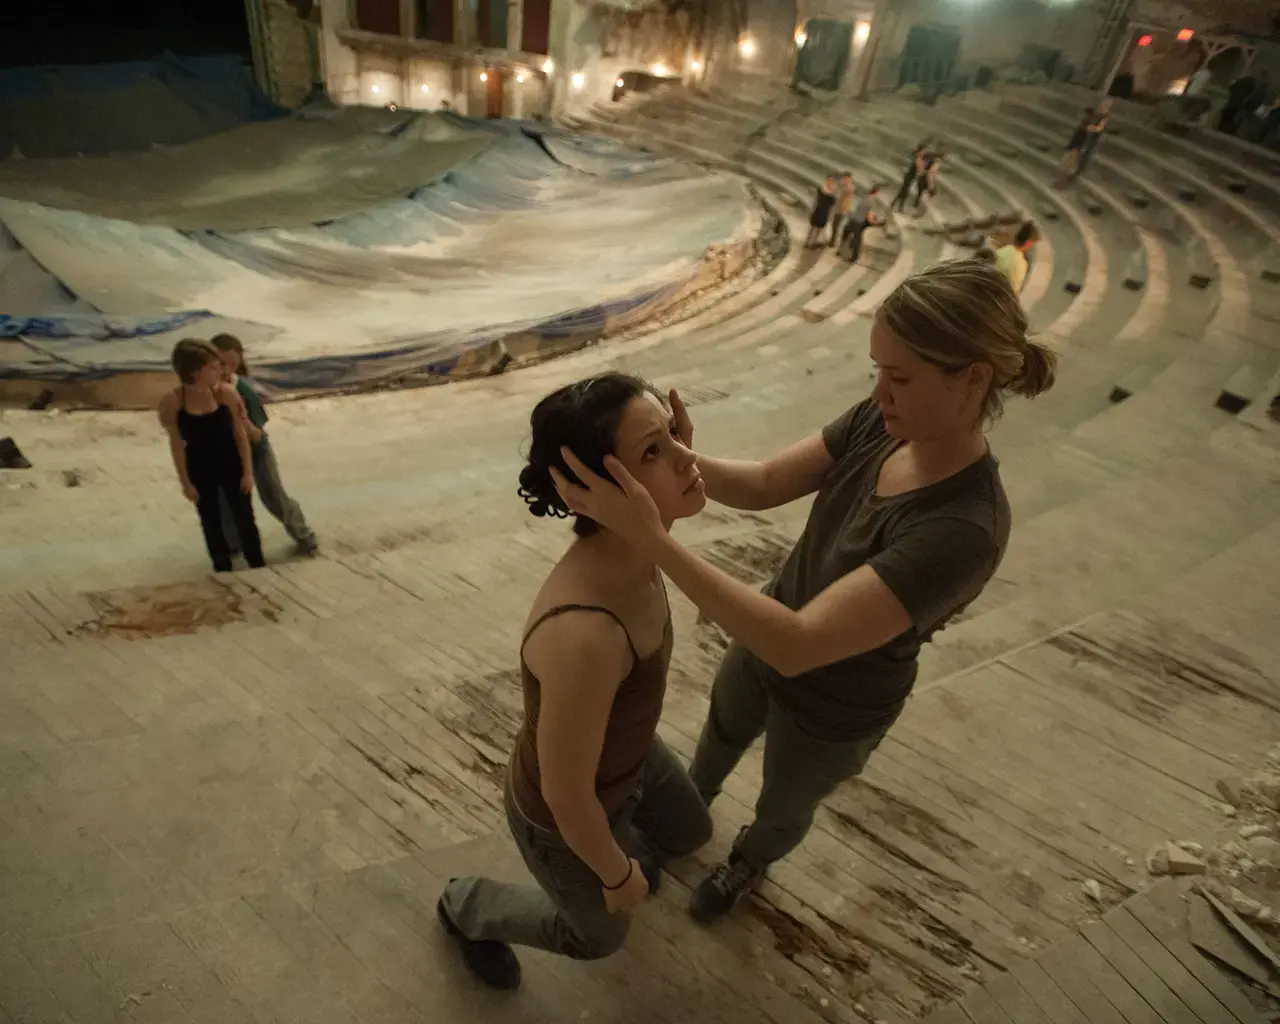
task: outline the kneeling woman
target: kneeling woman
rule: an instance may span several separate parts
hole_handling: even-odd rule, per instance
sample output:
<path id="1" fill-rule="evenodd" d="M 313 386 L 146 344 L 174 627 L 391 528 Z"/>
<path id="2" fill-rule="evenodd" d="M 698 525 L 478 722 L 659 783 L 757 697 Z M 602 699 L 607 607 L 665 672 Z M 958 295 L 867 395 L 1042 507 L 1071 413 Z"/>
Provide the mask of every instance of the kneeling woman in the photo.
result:
<path id="1" fill-rule="evenodd" d="M 529 614 L 520 657 L 526 716 L 517 738 L 508 773 L 506 810 L 512 834 L 538 887 L 506 884 L 483 878 L 452 879 L 437 906 L 444 927 L 459 944 L 469 968 L 492 986 L 514 989 L 521 970 L 510 945 L 529 946 L 584 960 L 604 958 L 621 948 L 629 928 L 629 914 L 658 882 L 660 861 L 689 854 L 711 837 L 710 815 L 683 767 L 656 735 L 674 636 L 663 582 L 651 558 L 584 516 L 573 523 L 576 539 L 546 579 Z M 608 373 L 566 387 L 544 398 L 533 411 L 530 456 L 520 475 L 520 493 L 535 516 L 569 516 L 550 471 L 569 472 L 560 451 L 570 448 L 600 473 L 607 455 L 617 459 L 651 494 L 663 529 L 702 510 L 706 499 L 694 454 L 681 440 L 665 401 L 647 383 L 628 375 Z"/>

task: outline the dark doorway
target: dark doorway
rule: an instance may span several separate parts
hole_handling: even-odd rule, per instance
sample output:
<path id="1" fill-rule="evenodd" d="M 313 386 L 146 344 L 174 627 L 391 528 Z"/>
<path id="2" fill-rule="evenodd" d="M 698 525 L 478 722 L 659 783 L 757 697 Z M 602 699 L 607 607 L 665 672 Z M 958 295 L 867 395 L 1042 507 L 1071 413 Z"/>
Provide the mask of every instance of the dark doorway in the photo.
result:
<path id="1" fill-rule="evenodd" d="M 926 86 L 944 83 L 952 79 L 959 54 L 961 39 L 959 30 L 948 26 L 914 25 L 910 28 L 902 56 L 902 65 L 899 77 L 899 86 L 915 83 Z"/>
<path id="2" fill-rule="evenodd" d="M 357 27 L 364 31 L 390 35 L 400 35 L 400 12 L 398 0 L 356 0 L 355 10 Z"/>
<path id="3" fill-rule="evenodd" d="M 487 71 L 486 92 L 486 116 L 490 118 L 499 118 L 503 116 L 503 104 L 505 73 L 500 69 L 490 67 Z"/>
<path id="4" fill-rule="evenodd" d="M 802 84 L 815 88 L 834 91 L 839 88 L 847 68 L 851 51 L 854 28 L 852 22 L 822 19 L 811 19 L 805 24 L 805 44 L 799 48 L 796 58 L 793 85 Z"/>
<path id="5" fill-rule="evenodd" d="M 416 30 L 419 38 L 445 43 L 454 43 L 454 33 L 453 0 L 417 0 L 417 17 Z"/>

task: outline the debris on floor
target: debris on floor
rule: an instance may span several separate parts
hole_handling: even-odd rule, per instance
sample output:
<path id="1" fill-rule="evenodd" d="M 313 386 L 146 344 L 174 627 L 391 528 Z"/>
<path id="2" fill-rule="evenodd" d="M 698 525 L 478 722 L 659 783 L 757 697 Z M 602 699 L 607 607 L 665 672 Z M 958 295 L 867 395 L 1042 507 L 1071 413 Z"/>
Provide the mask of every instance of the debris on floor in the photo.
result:
<path id="1" fill-rule="evenodd" d="M 1248 775 L 1216 782 L 1219 794 L 1228 800 L 1223 817 L 1240 819 L 1233 832 L 1206 846 L 1191 841 L 1172 841 L 1160 843 L 1148 850 L 1145 859 L 1147 872 L 1152 876 L 1175 875 L 1202 875 L 1196 884 L 1197 890 L 1212 898 L 1241 918 L 1270 930 L 1280 940 L 1280 861 L 1280 745 L 1271 748 L 1262 767 Z"/>
<path id="2" fill-rule="evenodd" d="M 186 634 L 235 622 L 258 621 L 279 621 L 280 609 L 266 597 L 251 589 L 224 585 L 214 579 L 203 583 L 142 587 L 86 594 L 89 603 L 98 612 L 97 617 L 79 625 L 77 632 L 107 636 L 138 638 Z"/>
<path id="3" fill-rule="evenodd" d="M 33 465 L 25 458 L 12 437 L 0 438 L 0 469 L 29 469 Z"/>

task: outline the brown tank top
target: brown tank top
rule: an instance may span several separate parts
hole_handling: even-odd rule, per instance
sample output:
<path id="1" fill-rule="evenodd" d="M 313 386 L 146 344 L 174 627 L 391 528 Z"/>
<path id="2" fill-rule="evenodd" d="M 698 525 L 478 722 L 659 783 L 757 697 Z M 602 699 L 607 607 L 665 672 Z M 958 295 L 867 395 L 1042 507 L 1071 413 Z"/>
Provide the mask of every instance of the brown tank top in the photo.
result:
<path id="1" fill-rule="evenodd" d="M 633 657 L 632 669 L 618 687 L 606 728 L 600 763 L 596 771 L 595 790 L 607 815 L 612 816 L 633 793 L 640 780 L 642 769 L 660 718 L 673 643 L 673 633 L 669 605 L 662 642 L 657 650 L 644 659 L 639 657 L 623 622 L 610 610 L 597 606 L 570 604 L 555 607 L 538 618 L 525 635 L 524 643 L 544 621 L 569 611 L 591 611 L 607 615 L 622 627 Z M 537 749 L 537 733 L 540 705 L 540 683 L 524 661 L 522 642 L 520 662 L 526 719 L 517 735 L 509 769 L 512 792 L 518 809 L 535 825 L 555 832 L 555 820 L 543 797 Z"/>

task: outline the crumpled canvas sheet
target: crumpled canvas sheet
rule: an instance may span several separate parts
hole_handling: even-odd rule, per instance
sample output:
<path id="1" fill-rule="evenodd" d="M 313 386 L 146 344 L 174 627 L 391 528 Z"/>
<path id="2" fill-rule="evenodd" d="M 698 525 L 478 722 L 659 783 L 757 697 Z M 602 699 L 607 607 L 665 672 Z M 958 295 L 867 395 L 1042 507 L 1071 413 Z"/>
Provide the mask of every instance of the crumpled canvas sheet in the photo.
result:
<path id="1" fill-rule="evenodd" d="M 172 342 L 182 336 L 206 337 L 230 328 L 251 346 L 255 372 L 282 390 L 344 389 L 423 369 L 447 366 L 470 348 L 521 331 L 559 337 L 582 325 L 629 321 L 658 307 L 696 275 L 709 246 L 746 243 L 760 232 L 760 211 L 741 181 L 601 141 L 562 136 L 531 137 L 507 126 L 421 123 L 395 137 L 416 145 L 452 147 L 461 132 L 480 138 L 471 155 L 435 180 L 326 223 L 241 230 L 189 230 L 0 198 L 0 220 L 32 264 L 44 270 L 81 316 L 92 310 L 105 328 L 72 336 L 53 330 L 23 335 L 26 357 L 0 365 L 0 376 L 36 376 L 51 379 L 166 368 Z M 44 309 L 0 309 L 0 314 L 34 316 Z M 421 137 L 446 127 L 442 143 Z M 246 190 L 261 196 L 260 182 L 246 181 Z M 30 292 L 48 297 L 49 281 Z M 168 318 L 180 315 L 193 319 L 176 326 Z M 0 270 L 0 297 L 7 293 Z"/>
<path id="2" fill-rule="evenodd" d="M 238 231 L 274 227 L 298 227 L 354 214 L 388 198 L 409 193 L 495 143 L 498 134 L 455 126 L 435 115 L 349 109 L 316 116 L 246 124 L 194 142 L 133 153 L 71 159 L 0 160 L 0 196 L 125 221 L 190 230 Z"/>

